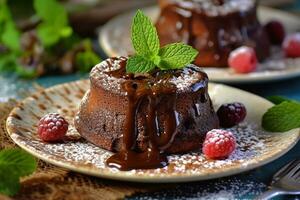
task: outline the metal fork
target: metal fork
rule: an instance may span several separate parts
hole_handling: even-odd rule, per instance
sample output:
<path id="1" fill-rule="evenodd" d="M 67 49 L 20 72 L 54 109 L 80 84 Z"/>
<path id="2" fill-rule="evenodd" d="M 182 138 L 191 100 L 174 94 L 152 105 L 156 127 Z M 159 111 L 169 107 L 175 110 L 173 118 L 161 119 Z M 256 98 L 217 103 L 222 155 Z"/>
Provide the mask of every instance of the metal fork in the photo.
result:
<path id="1" fill-rule="evenodd" d="M 289 163 L 276 173 L 273 177 L 270 190 L 262 194 L 256 199 L 261 200 L 267 200 L 278 195 L 300 195 L 300 160 L 295 160 Z"/>

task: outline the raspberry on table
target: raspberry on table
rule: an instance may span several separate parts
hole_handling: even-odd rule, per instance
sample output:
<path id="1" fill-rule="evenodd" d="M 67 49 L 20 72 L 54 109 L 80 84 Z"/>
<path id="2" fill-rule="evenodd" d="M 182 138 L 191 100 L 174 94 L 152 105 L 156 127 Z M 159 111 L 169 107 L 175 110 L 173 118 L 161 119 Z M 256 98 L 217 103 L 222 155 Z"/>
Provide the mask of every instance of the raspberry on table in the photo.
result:
<path id="1" fill-rule="evenodd" d="M 202 150 L 205 156 L 210 159 L 225 159 L 230 156 L 231 153 L 235 150 L 236 146 L 236 140 L 234 136 L 231 132 L 225 130 L 217 129 L 213 129 L 207 133 L 203 146 Z"/>
<path id="2" fill-rule="evenodd" d="M 278 21 L 274 20 L 270 21 L 264 26 L 264 28 L 267 33 L 271 43 L 277 45 L 283 44 L 282 43 L 285 37 L 286 33 L 285 34 L 285 29 L 282 23 Z"/>
<path id="3" fill-rule="evenodd" d="M 228 59 L 228 65 L 237 73 L 249 73 L 255 71 L 257 67 L 257 62 L 258 64 L 256 53 L 254 49 L 250 47 L 245 46 L 241 46 L 243 47 L 240 47 L 231 52 Z"/>
<path id="4" fill-rule="evenodd" d="M 68 130 L 68 122 L 61 116 L 57 113 L 50 113 L 41 118 L 38 125 L 38 134 L 41 139 L 46 142 L 51 142 L 62 141 L 66 134 Z"/>
<path id="5" fill-rule="evenodd" d="M 222 127 L 229 128 L 234 126 L 238 124 L 244 120 L 247 114 L 247 111 L 245 107 L 242 103 L 236 102 L 232 103 L 229 103 L 221 105 L 217 112 L 217 115 L 219 119 L 220 125 Z"/>
<path id="6" fill-rule="evenodd" d="M 300 33 L 295 33 L 285 38 L 285 39 L 282 46 L 286 56 L 289 57 L 293 58 L 300 57 Z"/>

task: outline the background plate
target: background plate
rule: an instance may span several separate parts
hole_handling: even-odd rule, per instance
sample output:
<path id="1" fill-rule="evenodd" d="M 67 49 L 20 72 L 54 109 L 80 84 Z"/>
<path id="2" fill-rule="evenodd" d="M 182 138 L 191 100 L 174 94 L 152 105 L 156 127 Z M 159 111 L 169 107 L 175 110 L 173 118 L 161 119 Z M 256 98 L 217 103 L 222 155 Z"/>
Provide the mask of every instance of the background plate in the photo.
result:
<path id="1" fill-rule="evenodd" d="M 168 156 L 170 164 L 165 168 L 149 170 L 141 170 L 121 171 L 107 167 L 104 162 L 112 153 L 98 147 L 82 139 L 74 127 L 73 120 L 75 114 L 82 97 L 89 87 L 88 81 L 78 81 L 52 87 L 29 97 L 22 102 L 12 111 L 7 120 L 7 129 L 11 138 L 22 148 L 39 158 L 47 162 L 72 170 L 90 175 L 119 180 L 142 182 L 181 182 L 211 179 L 236 174 L 258 167 L 274 160 L 281 156 L 294 146 L 297 142 L 299 137 L 299 128 L 285 133 L 269 133 L 262 131 L 259 125 L 263 114 L 272 104 L 266 100 L 253 94 L 230 87 L 222 85 L 210 84 L 209 92 L 216 109 L 221 103 L 237 101 L 244 103 L 248 111 L 248 114 L 245 122 L 236 127 L 230 129 L 235 135 L 237 139 L 237 149 L 228 159 L 216 161 L 205 159 L 201 152 L 195 152 L 179 155 L 172 155 Z M 57 112 L 64 116 L 70 124 L 68 134 L 70 139 L 62 143 L 45 143 L 41 141 L 37 135 L 37 125 L 40 118 L 49 112 Z"/>
<path id="2" fill-rule="evenodd" d="M 223 69 L 217 68 L 204 68 L 211 81 L 226 83 L 245 83 L 262 82 L 283 80 L 300 76 L 300 58 L 296 59 L 285 59 L 280 49 L 273 48 L 271 58 L 258 66 L 258 70 L 255 72 L 247 74 L 236 74 L 227 68 Z M 104 51 L 109 57 L 123 55 L 129 55 L 133 53 L 130 37 L 130 31 L 132 17 L 135 13 L 134 10 L 133 12 L 125 13 L 118 16 L 109 21 L 99 32 L 99 41 L 100 45 Z M 259 18 L 262 23 L 268 22 L 269 20 L 274 19 L 281 21 L 289 34 L 300 30 L 300 19 L 297 17 L 288 13 L 265 7 L 258 7 L 258 14 Z M 155 22 L 159 14 L 159 7 L 150 7 L 143 10 Z"/>

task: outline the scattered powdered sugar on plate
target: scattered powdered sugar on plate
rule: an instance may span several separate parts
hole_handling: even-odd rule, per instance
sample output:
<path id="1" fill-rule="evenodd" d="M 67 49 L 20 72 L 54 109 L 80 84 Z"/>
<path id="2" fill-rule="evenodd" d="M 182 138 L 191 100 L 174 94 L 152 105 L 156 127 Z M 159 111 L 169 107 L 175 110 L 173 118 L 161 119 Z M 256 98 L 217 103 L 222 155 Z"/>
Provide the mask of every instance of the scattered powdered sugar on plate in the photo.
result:
<path id="1" fill-rule="evenodd" d="M 265 149 L 265 141 L 268 137 L 268 135 L 263 133 L 255 124 L 241 123 L 241 124 L 228 130 L 232 132 L 235 136 L 237 141 L 237 148 L 228 159 L 222 160 L 210 160 L 205 158 L 201 151 L 186 153 L 187 154 L 168 155 L 169 165 L 163 168 L 148 170 L 132 170 L 126 173 L 132 174 L 155 176 L 162 176 L 166 174 L 170 175 L 183 174 L 193 174 L 210 173 L 239 165 L 241 167 L 247 167 L 249 161 L 253 162 L 254 158 L 264 153 Z M 23 144 L 47 158 L 53 159 L 72 164 L 72 165 L 87 166 L 98 169 L 105 169 L 112 173 L 120 172 L 117 169 L 108 168 L 105 164 L 105 160 L 113 153 L 102 149 L 82 139 L 73 141 L 67 141 L 63 143 L 44 143 L 38 139 L 34 140 L 28 140 L 19 135 L 14 134 L 11 136 L 19 138 L 17 140 L 22 141 Z"/>
<path id="2" fill-rule="evenodd" d="M 245 102 L 249 109 L 247 121 L 227 130 L 231 131 L 235 135 L 237 142 L 237 148 L 228 159 L 222 160 L 210 160 L 205 158 L 202 153 L 199 145 L 199 151 L 167 156 L 170 164 L 163 168 L 147 170 L 142 170 L 120 171 L 116 169 L 107 167 L 104 162 L 112 153 L 96 146 L 81 138 L 74 126 L 73 122 L 75 114 L 78 110 L 78 105 L 89 86 L 88 81 L 79 81 L 53 87 L 46 90 L 40 94 L 26 99 L 12 111 L 7 121 L 7 129 L 12 139 L 20 146 L 34 155 L 48 162 L 76 171 L 96 176 L 113 178 L 120 180 L 127 180 L 147 182 L 163 182 L 199 180 L 203 180 L 236 174 L 247 170 L 252 169 L 277 158 L 291 148 L 298 141 L 299 131 L 292 131 L 288 134 L 284 133 L 277 133 L 275 134 L 264 132 L 254 119 L 260 116 L 259 114 L 260 110 L 254 109 L 254 106 L 265 104 L 260 104 L 263 100 L 237 90 L 232 89 L 226 86 L 210 84 L 209 92 L 215 107 L 227 101 L 232 101 L 234 98 L 227 99 L 225 95 L 230 92 L 252 100 L 242 99 L 241 102 Z M 37 125 L 40 118 L 46 113 L 57 112 L 61 114 L 70 122 L 68 134 L 68 140 L 61 143 L 45 143 L 40 140 L 37 134 Z"/>

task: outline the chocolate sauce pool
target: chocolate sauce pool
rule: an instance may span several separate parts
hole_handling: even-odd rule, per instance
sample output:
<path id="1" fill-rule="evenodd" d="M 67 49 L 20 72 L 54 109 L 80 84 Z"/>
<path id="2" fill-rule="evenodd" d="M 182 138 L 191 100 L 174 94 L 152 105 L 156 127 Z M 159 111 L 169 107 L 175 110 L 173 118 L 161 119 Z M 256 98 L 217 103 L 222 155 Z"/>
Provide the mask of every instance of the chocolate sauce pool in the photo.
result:
<path id="1" fill-rule="evenodd" d="M 125 126 L 123 130 L 122 145 L 121 150 L 107 159 L 106 164 L 110 167 L 114 167 L 123 170 L 157 168 L 166 166 L 168 163 L 164 150 L 170 146 L 175 136 L 175 131 L 178 125 L 178 120 L 176 114 L 176 110 L 177 86 L 170 82 L 170 76 L 176 76 L 176 72 L 172 73 L 160 72 L 156 72 L 151 75 L 140 75 L 126 74 L 126 60 L 120 62 L 120 69 L 113 71 L 107 72 L 108 75 L 125 79 L 125 81 L 122 85 L 122 90 L 126 91 L 126 97 L 129 103 L 127 108 Z M 137 146 L 136 142 L 138 137 L 137 122 L 137 114 L 140 110 L 142 104 L 146 104 L 147 110 L 142 120 L 145 128 L 145 136 L 149 138 L 147 148 L 144 152 L 137 151 Z M 160 112 L 166 113 L 163 125 L 158 123 L 158 108 Z M 196 92 L 203 88 L 203 85 L 194 84 L 191 87 L 191 91 Z M 111 63 L 107 62 L 108 66 L 112 68 Z M 158 104 L 164 104 L 163 108 Z"/>

